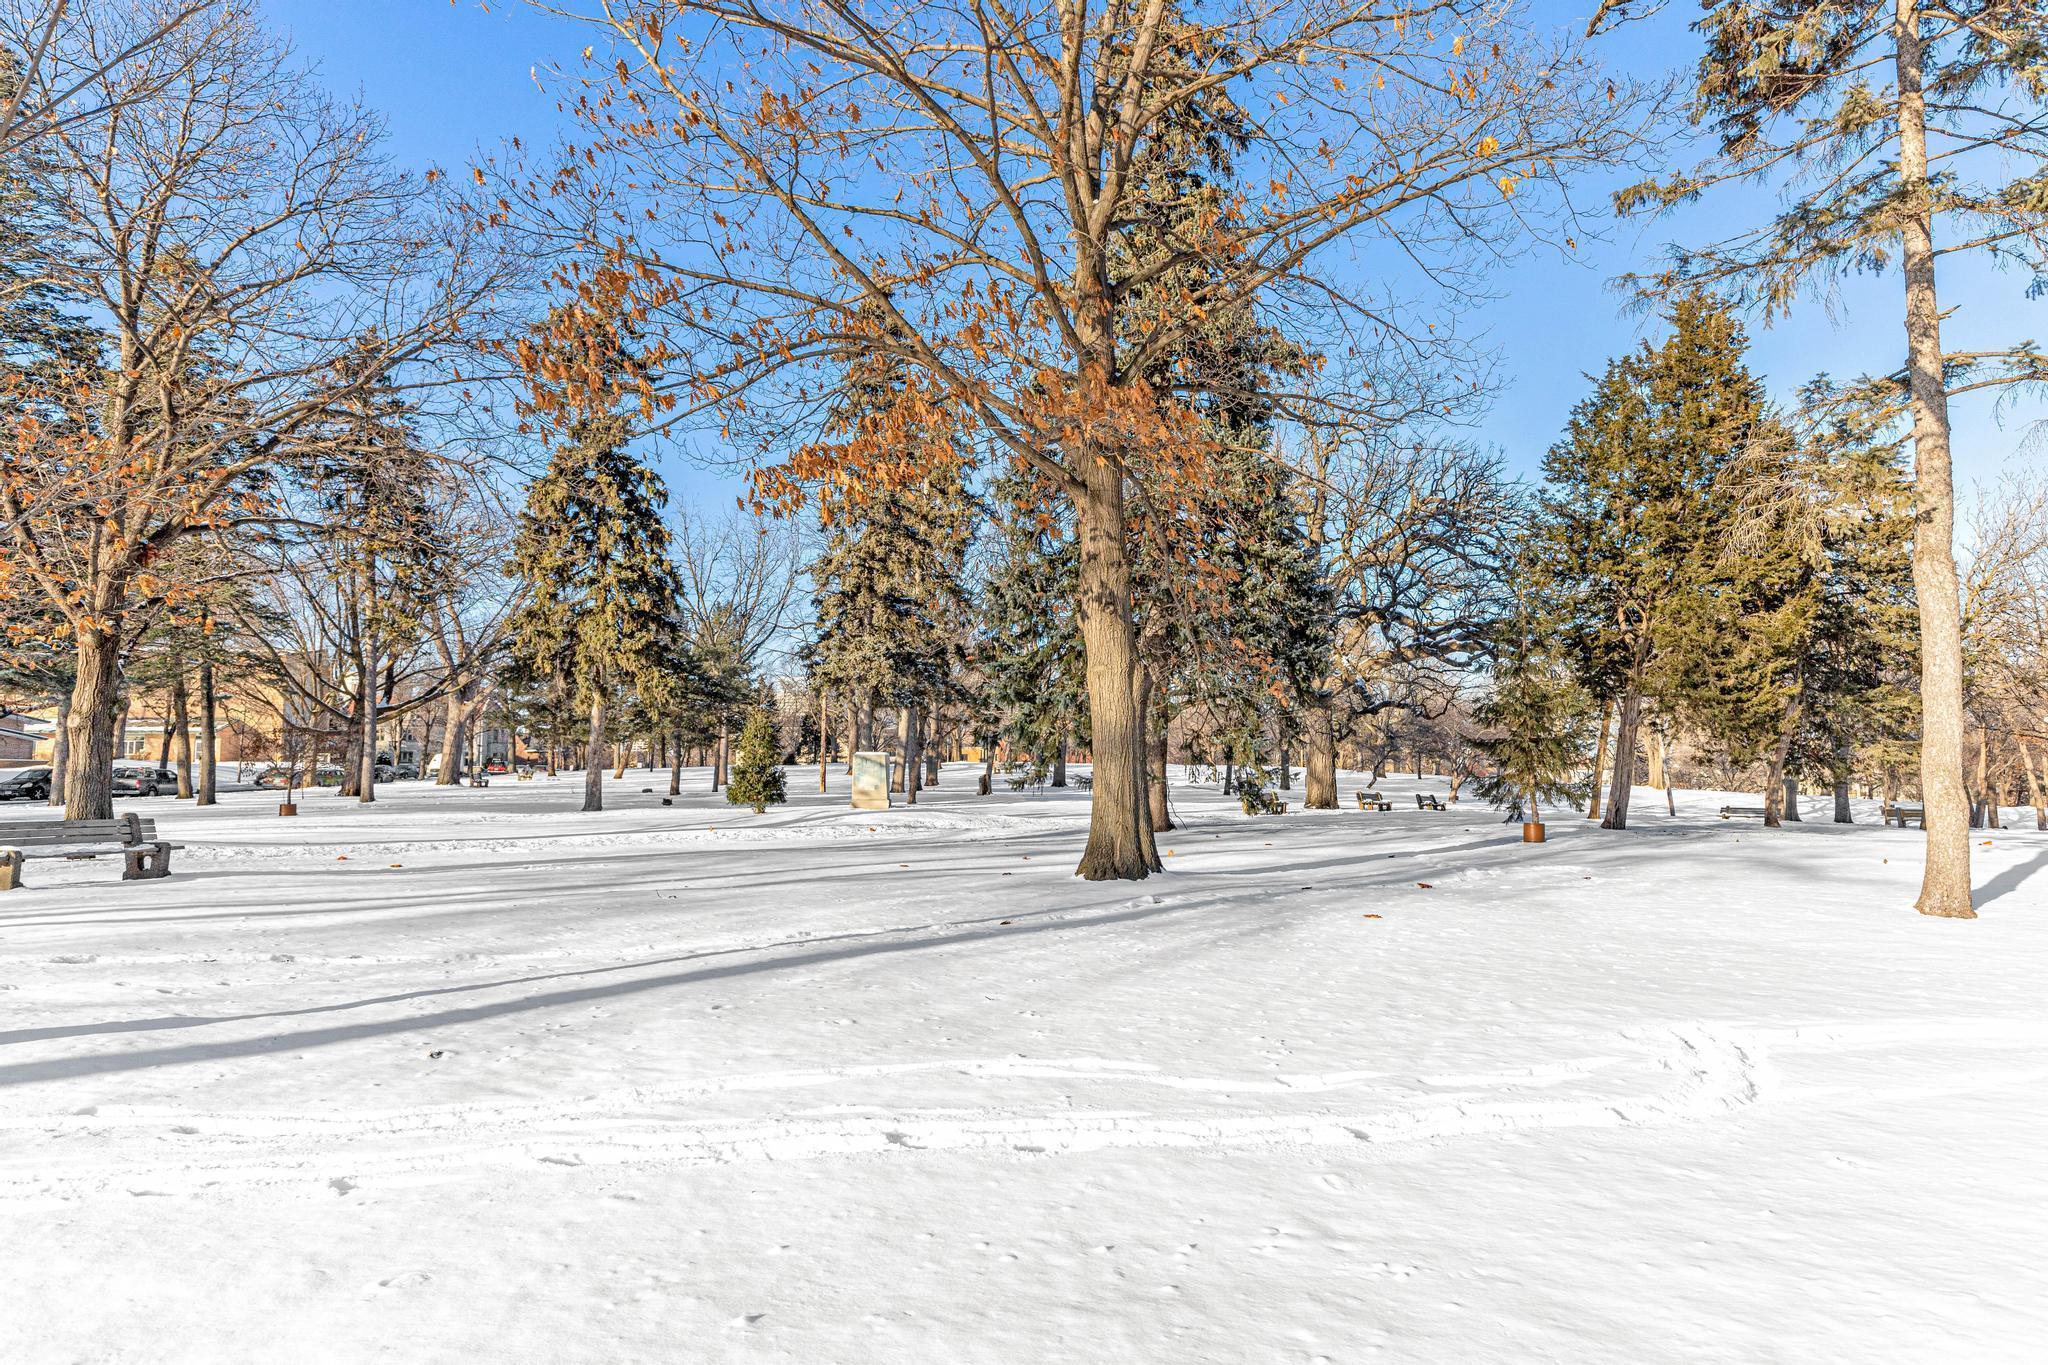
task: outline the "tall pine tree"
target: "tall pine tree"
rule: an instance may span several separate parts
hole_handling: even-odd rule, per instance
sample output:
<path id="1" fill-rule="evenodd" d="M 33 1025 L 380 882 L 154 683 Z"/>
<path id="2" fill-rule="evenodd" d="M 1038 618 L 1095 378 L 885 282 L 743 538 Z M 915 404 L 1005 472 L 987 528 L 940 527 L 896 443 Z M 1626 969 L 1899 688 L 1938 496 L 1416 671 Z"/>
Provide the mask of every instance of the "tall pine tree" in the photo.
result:
<path id="1" fill-rule="evenodd" d="M 561 358 L 560 362 L 615 376 L 610 407 L 587 403 L 564 409 L 556 423 L 558 439 L 545 472 L 530 486 L 515 542 L 514 565 L 522 594 L 509 631 L 512 646 L 534 678 L 552 679 L 588 719 L 584 811 L 601 811 L 607 715 L 624 692 L 655 686 L 672 658 L 678 588 L 662 513 L 667 494 L 661 479 L 630 452 L 631 422 L 621 408 L 626 376 L 639 362 L 616 325 L 590 334 L 605 338 L 601 349 Z"/>
<path id="2" fill-rule="evenodd" d="M 1672 673 L 1691 652 L 1717 647 L 1698 630 L 1707 616 L 1687 606 L 1716 573 L 1732 505 L 1722 472 L 1747 448 L 1765 411 L 1762 388 L 1743 363 L 1745 341 L 1741 327 L 1726 311 L 1700 296 L 1686 296 L 1672 305 L 1668 339 L 1611 362 L 1592 394 L 1573 409 L 1564 438 L 1549 451 L 1530 568 L 1588 690 L 1617 704 L 1618 720 L 1603 828 L 1626 828 L 1643 704 L 1670 692 Z"/>

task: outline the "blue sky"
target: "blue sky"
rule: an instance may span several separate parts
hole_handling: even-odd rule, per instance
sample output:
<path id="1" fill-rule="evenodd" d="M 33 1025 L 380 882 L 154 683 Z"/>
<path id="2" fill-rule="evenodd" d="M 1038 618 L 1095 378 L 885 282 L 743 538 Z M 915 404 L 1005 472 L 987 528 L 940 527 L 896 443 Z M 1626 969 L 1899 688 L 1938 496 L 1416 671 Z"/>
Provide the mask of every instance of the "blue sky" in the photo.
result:
<path id="1" fill-rule="evenodd" d="M 268 11 L 338 94 L 357 95 L 389 120 L 392 155 L 406 163 L 461 168 L 508 135 L 545 143 L 559 125 L 552 98 L 534 85 L 534 66 L 574 57 L 588 38 L 511 0 L 410 0 L 270 0 Z M 1609 224 L 1570 261 L 1539 251 L 1502 267 L 1491 301 L 1474 318 L 1496 357 L 1501 391 L 1472 436 L 1503 451 L 1513 468 L 1530 474 L 1588 384 L 1582 376 L 1657 328 L 1656 320 L 1629 312 L 1608 284 L 1617 274 L 1655 264 L 1668 241 L 1707 241 L 1770 209 L 1768 197 L 1746 194 L 1716 199 L 1678 219 Z M 1898 367 L 1903 351 L 1901 285 L 1890 275 L 1848 281 L 1832 314 L 1815 300 L 1772 328 L 1752 327 L 1752 364 L 1780 397 L 1823 369 L 1840 378 Z M 1945 303 L 1956 309 L 1945 338 L 1951 346 L 2009 344 L 2041 335 L 2047 303 L 2026 299 L 2023 279 L 1949 262 L 1941 281 Z M 1958 403 L 1956 454 L 1960 481 L 1989 481 L 2019 461 L 2037 465 L 2029 439 L 2034 423 L 2048 416 L 2048 403 L 2028 398 L 1997 414 L 1992 397 L 1971 396 Z M 1607 42 L 1608 61 L 1645 76 L 1693 61 L 1697 40 L 1684 28 L 1694 9 L 1680 0 L 1654 21 L 1626 28 Z M 683 496 L 706 502 L 732 484 L 728 474 L 669 460 L 665 473 Z M 1561 23 L 1572 23 L 1584 0 L 1545 7 Z M 1581 201 L 1597 207 L 1602 195 L 1590 185 Z"/>

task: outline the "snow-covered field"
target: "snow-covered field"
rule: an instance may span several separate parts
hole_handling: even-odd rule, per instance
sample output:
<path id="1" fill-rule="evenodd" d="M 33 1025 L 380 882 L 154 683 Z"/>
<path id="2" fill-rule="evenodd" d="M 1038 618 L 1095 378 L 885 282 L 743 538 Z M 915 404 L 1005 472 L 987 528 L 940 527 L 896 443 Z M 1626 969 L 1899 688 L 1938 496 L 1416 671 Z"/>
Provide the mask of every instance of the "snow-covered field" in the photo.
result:
<path id="1" fill-rule="evenodd" d="M 1639 794 L 1639 830 L 1605 834 L 1565 814 L 1533 848 L 1484 808 L 1418 812 L 1407 793 L 1442 783 L 1388 780 L 1397 809 L 1240 818 L 1214 791 L 1178 788 L 1167 875 L 1133 886 L 1075 880 L 1083 793 L 972 795 L 972 769 L 956 768 L 914 808 L 859 814 L 792 769 L 792 805 L 758 818 L 700 790 L 663 809 L 664 773 L 611 784 L 613 811 L 580 815 L 575 777 L 468 790 L 401 783 L 370 808 L 318 791 L 282 821 L 272 793 L 232 792 L 217 809 L 141 802 L 186 849 L 169 881 L 121 884 L 116 863 L 29 864 L 27 889 L 0 898 L 0 1359 L 12 1362 L 1001 1362 L 2043 1361 L 2048 1351 L 2048 837 L 2027 828 L 1979 835 L 1980 922 L 1916 917 L 1918 832 L 1812 823 L 1775 832 L 1712 817 L 1723 796 Z"/>

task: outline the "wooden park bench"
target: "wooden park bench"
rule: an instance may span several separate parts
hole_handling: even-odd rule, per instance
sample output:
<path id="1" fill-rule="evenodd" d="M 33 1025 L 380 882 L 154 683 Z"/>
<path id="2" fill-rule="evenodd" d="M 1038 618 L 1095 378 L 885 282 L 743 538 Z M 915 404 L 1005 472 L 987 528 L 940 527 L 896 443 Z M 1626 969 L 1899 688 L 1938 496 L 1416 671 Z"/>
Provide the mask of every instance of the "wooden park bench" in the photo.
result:
<path id="1" fill-rule="evenodd" d="M 120 854 L 125 860 L 124 880 L 167 877 L 171 852 L 184 847 L 158 839 L 153 818 L 143 818 L 131 812 L 115 819 L 76 821 L 26 820 L 0 821 L 0 891 L 20 888 L 23 862 L 31 858 L 83 859 Z"/>
<path id="2" fill-rule="evenodd" d="M 1361 791 L 1356 793 L 1358 806 L 1362 810 L 1391 811 L 1393 804 L 1377 791 Z"/>
<path id="3" fill-rule="evenodd" d="M 1092 775 L 1076 775 L 1072 780 L 1074 785 L 1081 790 L 1092 790 Z"/>
<path id="4" fill-rule="evenodd" d="M 1760 806 L 1743 806 L 1725 805 L 1719 809 L 1719 817 L 1725 820 L 1733 817 L 1754 818 L 1763 819 L 1766 814 L 1765 808 Z"/>
<path id="5" fill-rule="evenodd" d="M 1444 811 L 1446 807 L 1442 799 L 1436 796 L 1417 793 L 1415 797 L 1418 809 Z"/>
<path id="6" fill-rule="evenodd" d="M 1887 803 L 1881 808 L 1884 821 L 1887 825 L 1896 824 L 1903 829 L 1909 820 L 1918 823 L 1922 829 L 1926 828 L 1924 806 L 1906 806 Z"/>

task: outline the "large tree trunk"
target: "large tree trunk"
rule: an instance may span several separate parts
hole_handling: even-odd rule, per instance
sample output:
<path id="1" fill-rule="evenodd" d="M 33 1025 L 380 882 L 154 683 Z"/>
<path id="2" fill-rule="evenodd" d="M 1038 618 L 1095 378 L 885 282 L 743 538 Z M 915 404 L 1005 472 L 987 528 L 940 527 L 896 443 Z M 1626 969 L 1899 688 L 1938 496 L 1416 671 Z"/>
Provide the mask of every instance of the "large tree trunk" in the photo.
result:
<path id="1" fill-rule="evenodd" d="M 1898 100 L 1901 260 L 1906 288 L 1907 366 L 1913 423 L 1916 512 L 1912 567 L 1919 618 L 1921 705 L 1920 777 L 1925 818 L 1926 857 L 1917 910 L 1929 916 L 1973 918 L 1967 800 L 1963 781 L 1964 715 L 1959 583 L 1953 550 L 1954 500 L 1949 421 L 1935 277 L 1923 87 L 1923 55 L 1917 0 L 1895 0 L 1895 66 Z"/>
<path id="2" fill-rule="evenodd" d="M 69 713 L 65 718 L 68 741 L 64 780 L 66 820 L 103 820 L 112 818 L 112 768 L 115 757 L 115 732 L 121 703 L 118 682 L 119 648 L 114 631 L 81 626 L 75 633 L 77 663 Z"/>
<path id="3" fill-rule="evenodd" d="M 602 753 L 607 709 L 607 699 L 601 690 L 591 703 L 589 715 L 590 728 L 587 758 L 585 765 L 585 789 L 582 809 L 586 812 L 597 812 L 603 810 L 603 792 L 604 767 Z"/>
<path id="4" fill-rule="evenodd" d="M 440 761 L 435 783 L 442 786 L 456 785 L 460 777 L 467 715 L 466 706 L 468 686 L 453 688 L 444 699 L 444 717 L 440 751 Z M 553 775 L 553 748 L 551 744 L 549 772 Z"/>
<path id="5" fill-rule="evenodd" d="M 1783 796 L 1784 819 L 1789 822 L 1804 822 L 1799 807 L 1800 784 L 1797 772 L 1787 771 L 1781 777 Z"/>
<path id="6" fill-rule="evenodd" d="M 829 713 L 827 695 L 821 686 L 819 694 L 819 715 L 818 789 L 822 795 L 827 789 L 830 736 Z"/>
<path id="7" fill-rule="evenodd" d="M 361 726 L 361 751 L 358 798 L 360 803 L 374 803 L 378 745 L 379 706 L 374 655 L 366 653 L 362 661 L 364 682 L 360 712 Z"/>
<path id="8" fill-rule="evenodd" d="M 1336 769 L 1337 759 L 1334 715 L 1328 703 L 1318 700 L 1306 711 L 1304 799 L 1304 808 L 1327 810 L 1338 808 Z"/>
<path id="9" fill-rule="evenodd" d="M 54 701 L 56 720 L 52 741 L 51 779 L 46 805 L 59 808 L 65 804 L 67 775 L 69 770 L 70 732 L 69 720 L 72 704 L 72 693 L 67 690 L 58 694 Z"/>
<path id="10" fill-rule="evenodd" d="M 1135 700 L 1137 662 L 1133 627 L 1121 471 L 1112 463 L 1089 460 L 1077 509 L 1080 552 L 1076 603 L 1085 653 L 1093 767 L 1090 833 L 1076 873 L 1089 880 L 1139 880 L 1157 869 L 1148 854 L 1142 776 L 1145 725 Z"/>
<path id="11" fill-rule="evenodd" d="M 1592 778 L 1586 813 L 1588 819 L 1601 819 L 1602 783 L 1607 771 L 1609 741 L 1614 705 L 1611 697 L 1603 700 Z"/>
<path id="12" fill-rule="evenodd" d="M 215 805 L 217 793 L 217 770 L 219 761 L 217 723 L 218 696 L 211 657 L 203 654 L 198 663 L 198 674 L 200 697 L 200 750 L 196 804 L 203 806 Z"/>
<path id="13" fill-rule="evenodd" d="M 1063 734 L 1058 741 L 1051 769 L 1050 786 L 1057 788 L 1065 788 L 1068 784 L 1067 766 L 1068 754 L 1068 738 Z"/>
<path id="14" fill-rule="evenodd" d="M 1833 822 L 1839 824 L 1853 824 L 1850 781 L 1847 773 L 1836 776 L 1833 786 Z"/>
<path id="15" fill-rule="evenodd" d="M 1768 758 L 1763 792 L 1766 827 L 1781 827 L 1787 798 L 1797 790 L 1788 778 L 1786 767 L 1799 721 L 1800 708 L 1796 701 L 1789 705 L 1781 720 L 1780 728 Z"/>
<path id="16" fill-rule="evenodd" d="M 190 799 L 194 796 L 190 693 L 186 676 L 182 667 L 175 673 L 171 693 L 171 717 L 172 755 L 176 765 L 177 799 Z"/>
<path id="17" fill-rule="evenodd" d="M 1638 691 L 1631 685 L 1625 693 L 1620 706 L 1612 754 L 1613 764 L 1607 796 L 1607 810 L 1601 822 L 1601 828 L 1617 830 L 1625 829 L 1632 790 L 1641 700 Z"/>
<path id="18" fill-rule="evenodd" d="M 683 765 L 684 749 L 681 733 L 673 735 L 669 748 L 670 770 L 668 795 L 674 797 L 681 794 L 681 774 Z"/>

